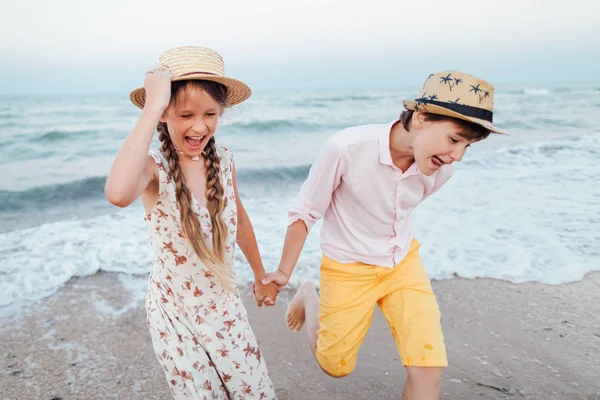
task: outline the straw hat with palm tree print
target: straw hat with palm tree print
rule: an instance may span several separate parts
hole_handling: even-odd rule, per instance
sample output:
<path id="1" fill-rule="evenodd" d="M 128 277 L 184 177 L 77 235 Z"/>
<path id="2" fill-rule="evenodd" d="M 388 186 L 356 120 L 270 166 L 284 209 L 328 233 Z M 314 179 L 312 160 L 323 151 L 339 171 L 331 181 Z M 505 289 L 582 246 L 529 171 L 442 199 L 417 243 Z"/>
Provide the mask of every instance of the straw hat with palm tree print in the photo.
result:
<path id="1" fill-rule="evenodd" d="M 429 75 L 416 99 L 412 101 L 408 100 L 403 101 L 404 105 L 407 110 L 419 111 L 448 116 L 472 122 L 480 125 L 494 133 L 505 134 L 502 130 L 493 124 L 494 87 L 491 83 L 471 75 L 457 71 L 443 71 Z"/>

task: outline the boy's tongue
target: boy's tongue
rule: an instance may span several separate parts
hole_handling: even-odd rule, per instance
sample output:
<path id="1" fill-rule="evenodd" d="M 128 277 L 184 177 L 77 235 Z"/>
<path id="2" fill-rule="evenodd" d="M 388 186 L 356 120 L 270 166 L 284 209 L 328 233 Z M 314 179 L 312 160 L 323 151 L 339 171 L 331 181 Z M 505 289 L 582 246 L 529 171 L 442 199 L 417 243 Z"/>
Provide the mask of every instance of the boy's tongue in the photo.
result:
<path id="1" fill-rule="evenodd" d="M 194 138 L 186 137 L 186 140 L 188 144 L 191 149 L 198 149 L 201 147 L 202 139 L 203 138 Z"/>

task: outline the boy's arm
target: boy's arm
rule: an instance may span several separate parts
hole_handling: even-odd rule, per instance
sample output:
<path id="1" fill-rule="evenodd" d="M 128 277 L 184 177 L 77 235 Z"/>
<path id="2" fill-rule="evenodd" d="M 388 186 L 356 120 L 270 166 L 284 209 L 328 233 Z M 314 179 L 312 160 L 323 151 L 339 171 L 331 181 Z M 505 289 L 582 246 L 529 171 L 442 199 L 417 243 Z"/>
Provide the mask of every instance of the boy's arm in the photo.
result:
<path id="1" fill-rule="evenodd" d="M 288 227 L 283 247 L 281 259 L 277 271 L 270 274 L 262 280 L 263 285 L 274 282 L 280 287 L 286 286 L 300 255 L 308 235 L 308 230 L 304 220 L 297 220 Z"/>
<path id="2" fill-rule="evenodd" d="M 336 142 L 334 137 L 328 141 L 310 169 L 309 176 L 302 186 L 297 204 L 289 210 L 288 226 L 278 269 L 263 279 L 262 284 L 274 282 L 281 287 L 287 284 L 298 260 L 310 230 L 317 220 L 321 218 L 329 207 L 333 193 L 341 182 L 344 166 L 342 154 L 343 150 Z"/>

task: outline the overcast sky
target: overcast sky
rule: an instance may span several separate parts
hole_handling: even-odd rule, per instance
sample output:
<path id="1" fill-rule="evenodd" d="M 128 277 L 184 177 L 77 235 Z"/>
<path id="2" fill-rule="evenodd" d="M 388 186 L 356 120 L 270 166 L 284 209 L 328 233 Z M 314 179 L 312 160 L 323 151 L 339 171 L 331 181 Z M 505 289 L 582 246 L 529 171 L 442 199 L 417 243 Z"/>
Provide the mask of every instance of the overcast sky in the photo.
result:
<path id="1" fill-rule="evenodd" d="M 91 1 L 75 0 L 0 0 L 0 94 L 92 92 L 123 92 L 141 84 L 145 71 L 154 64 L 159 54 L 168 48 L 181 45 L 200 45 L 214 48 L 223 55 L 228 73 L 249 83 L 253 88 L 384 87 L 419 86 L 430 72 L 447 69 L 460 69 L 495 82 L 533 84 L 580 82 L 600 82 L 600 0 L 494 0 L 414 1 L 386 0 L 351 1 L 279 0 L 210 1 L 102 0 Z"/>

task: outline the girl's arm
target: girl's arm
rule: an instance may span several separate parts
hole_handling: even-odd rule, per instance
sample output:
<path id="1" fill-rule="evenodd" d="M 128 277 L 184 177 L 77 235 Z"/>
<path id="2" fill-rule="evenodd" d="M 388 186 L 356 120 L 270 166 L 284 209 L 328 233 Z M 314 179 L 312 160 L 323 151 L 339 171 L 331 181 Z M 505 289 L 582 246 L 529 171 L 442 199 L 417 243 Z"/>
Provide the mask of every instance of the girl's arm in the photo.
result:
<path id="1" fill-rule="evenodd" d="M 108 200 L 113 204 L 120 207 L 126 207 L 136 200 L 155 178 L 157 174 L 156 164 L 148 154 L 154 131 L 161 115 L 156 112 L 144 110 L 137 124 L 124 143 L 116 156 L 105 184 L 105 194 Z"/>
<path id="2" fill-rule="evenodd" d="M 238 225 L 236 241 L 243 253 L 253 271 L 255 279 L 255 294 L 260 306 L 264 298 L 266 305 L 273 305 L 279 291 L 279 286 L 273 283 L 264 285 L 260 282 L 266 275 L 258 247 L 253 227 L 249 217 L 243 205 L 237 189 L 236 174 L 235 166 L 233 166 L 233 184 L 236 198 Z"/>
<path id="3" fill-rule="evenodd" d="M 125 208 L 138 198 L 151 182 L 155 180 L 157 175 L 157 168 L 155 163 L 148 153 L 155 129 L 169 103 L 170 96 L 171 74 L 166 71 L 152 71 L 147 74 L 144 84 L 146 92 L 146 102 L 140 118 L 120 149 L 113 163 L 105 185 L 105 195 L 112 204 Z"/>

